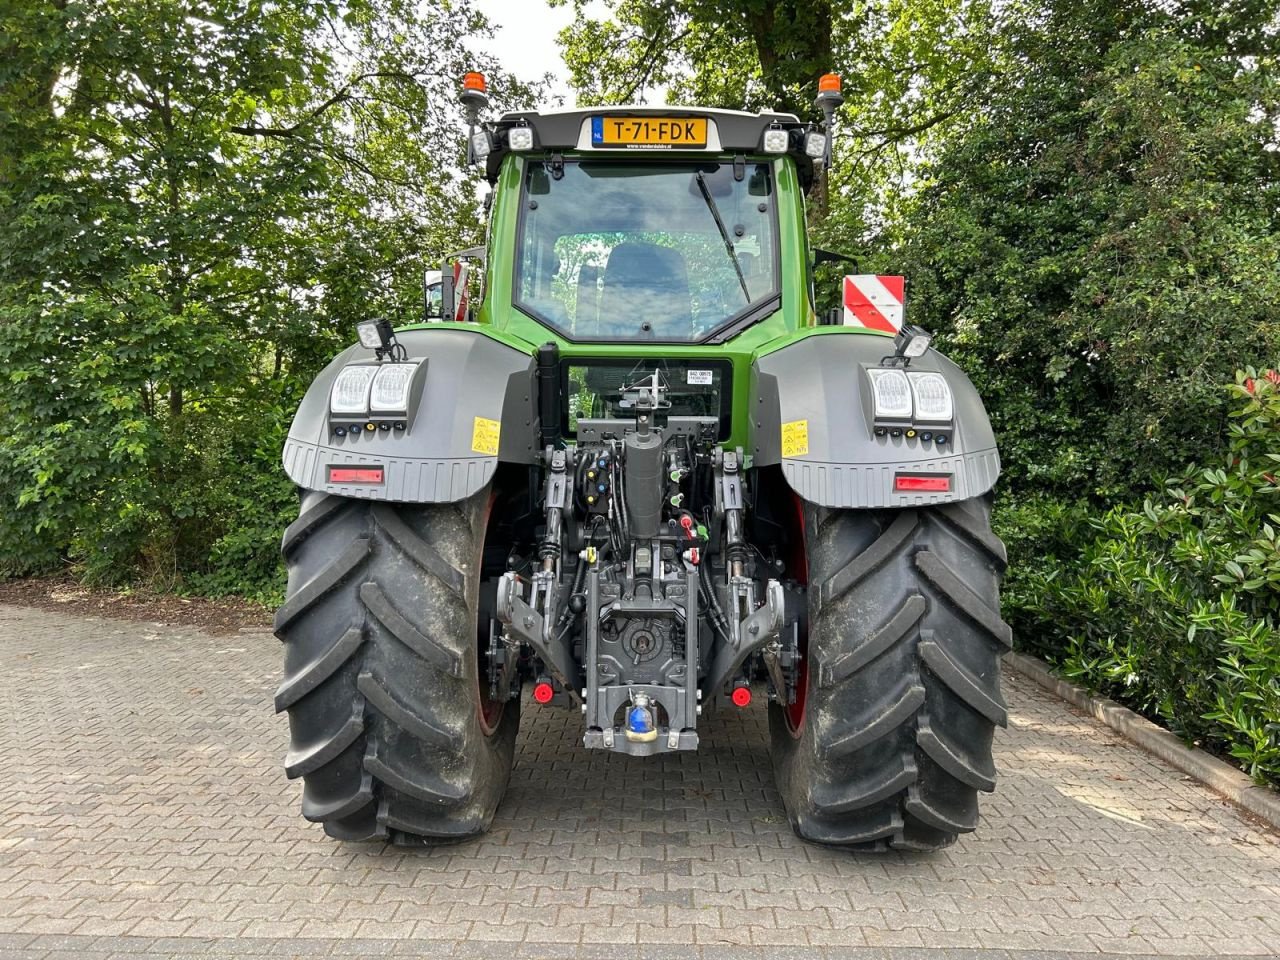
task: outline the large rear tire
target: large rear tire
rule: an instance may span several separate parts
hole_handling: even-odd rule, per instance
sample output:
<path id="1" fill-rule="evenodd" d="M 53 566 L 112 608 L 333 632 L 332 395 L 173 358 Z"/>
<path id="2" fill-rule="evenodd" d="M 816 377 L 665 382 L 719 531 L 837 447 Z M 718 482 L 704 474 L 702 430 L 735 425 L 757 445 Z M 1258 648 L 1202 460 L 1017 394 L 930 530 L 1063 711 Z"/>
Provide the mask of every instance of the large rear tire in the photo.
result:
<path id="1" fill-rule="evenodd" d="M 996 772 L 992 755 L 993 727 L 1008 722 L 1000 688 L 1000 658 L 1011 646 L 1011 631 L 1000 618 L 998 593 L 1005 562 L 1005 548 L 989 529 L 989 501 L 984 498 L 936 507 L 891 511 L 838 511 L 806 506 L 804 510 L 809 586 L 807 647 L 796 704 L 770 707 L 771 745 L 777 783 L 795 831 L 806 840 L 869 849 L 931 850 L 946 846 L 978 825 L 977 792 L 994 790 Z"/>
<path id="2" fill-rule="evenodd" d="M 286 775 L 304 780 L 302 814 L 339 840 L 460 840 L 486 831 L 508 783 L 519 716 L 519 702 L 488 703 L 488 681 L 480 673 L 488 626 L 476 622 L 482 553 L 491 499 L 487 489 L 460 504 L 429 505 L 373 503 L 305 492 L 299 517 L 284 534 L 283 549 L 288 568 L 287 599 L 276 615 L 275 630 L 285 646 L 285 679 L 275 697 L 277 711 L 288 710 L 291 736 Z"/>

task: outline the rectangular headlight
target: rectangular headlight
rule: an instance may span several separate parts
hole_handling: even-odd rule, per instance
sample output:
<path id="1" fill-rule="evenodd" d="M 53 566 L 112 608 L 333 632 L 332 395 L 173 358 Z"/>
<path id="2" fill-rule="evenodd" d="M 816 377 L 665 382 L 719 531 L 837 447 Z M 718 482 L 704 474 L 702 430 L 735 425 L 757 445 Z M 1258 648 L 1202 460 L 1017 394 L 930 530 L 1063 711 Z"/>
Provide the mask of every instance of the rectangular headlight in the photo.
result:
<path id="1" fill-rule="evenodd" d="M 330 404 L 331 413 L 367 415 L 368 409 L 370 386 L 378 369 L 375 365 L 368 364 L 348 365 L 336 377 L 331 389 Z"/>
<path id="2" fill-rule="evenodd" d="M 414 375 L 420 366 L 415 362 L 399 362 L 381 365 L 373 379 L 370 400 L 370 411 L 375 412 L 407 412 Z"/>
<path id="3" fill-rule="evenodd" d="M 876 418 L 910 419 L 912 414 L 912 392 L 905 373 L 901 369 L 891 368 L 875 368 L 867 370 L 873 388 L 874 410 Z"/>
<path id="4" fill-rule="evenodd" d="M 766 129 L 763 138 L 763 150 L 768 153 L 786 153 L 789 143 L 789 135 L 787 130 L 778 128 Z"/>
<path id="5" fill-rule="evenodd" d="M 805 152 L 808 157 L 815 159 L 820 159 L 826 155 L 827 135 L 821 132 L 809 132 L 805 138 Z"/>
<path id="6" fill-rule="evenodd" d="M 507 133 L 508 145 L 511 150 L 516 151 L 525 151 L 533 149 L 533 131 L 531 127 L 514 127 L 509 129 Z"/>
<path id="7" fill-rule="evenodd" d="M 942 374 L 935 372 L 909 372 L 908 376 L 914 401 L 915 421 L 948 422 L 953 419 L 953 396 L 948 383 Z"/>

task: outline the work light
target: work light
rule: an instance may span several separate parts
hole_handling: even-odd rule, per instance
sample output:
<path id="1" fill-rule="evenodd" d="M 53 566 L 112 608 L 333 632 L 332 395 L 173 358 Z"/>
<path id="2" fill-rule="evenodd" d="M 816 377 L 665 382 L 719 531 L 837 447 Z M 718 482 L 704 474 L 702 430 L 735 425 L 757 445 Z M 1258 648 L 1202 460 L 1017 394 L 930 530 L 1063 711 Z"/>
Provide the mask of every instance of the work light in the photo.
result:
<path id="1" fill-rule="evenodd" d="M 416 362 L 389 363 L 380 367 L 373 379 L 370 400 L 370 411 L 374 413 L 407 412 L 413 378 L 419 367 Z"/>
<path id="2" fill-rule="evenodd" d="M 514 151 L 525 151 L 533 149 L 533 131 L 531 127 L 513 127 L 507 131 L 508 144 L 509 148 Z"/>
<path id="3" fill-rule="evenodd" d="M 774 127 L 766 130 L 763 139 L 763 150 L 768 153 L 786 153 L 789 143 L 789 133 L 785 129 Z"/>
<path id="4" fill-rule="evenodd" d="M 895 351 L 898 356 L 910 359 L 921 357 L 929 348 L 932 340 L 932 334 L 917 325 L 907 325 L 895 336 Z"/>
<path id="5" fill-rule="evenodd" d="M 378 321 L 372 320 L 358 323 L 356 328 L 360 343 L 366 348 L 377 350 L 384 346 L 378 327 Z"/>
<path id="6" fill-rule="evenodd" d="M 378 367 L 372 364 L 358 364 L 345 367 L 335 379 L 331 390 L 330 403 L 331 412 L 337 414 L 364 414 L 368 412 L 369 389 Z"/>
<path id="7" fill-rule="evenodd" d="M 945 377 L 938 372 L 909 372 L 907 376 L 910 382 L 912 395 L 914 400 L 914 420 L 925 422 L 950 422 L 953 418 L 953 396 Z"/>
<path id="8" fill-rule="evenodd" d="M 873 388 L 874 410 L 876 418 L 901 419 L 910 419 L 912 412 L 912 390 L 903 370 L 896 368 L 874 368 L 867 371 Z"/>

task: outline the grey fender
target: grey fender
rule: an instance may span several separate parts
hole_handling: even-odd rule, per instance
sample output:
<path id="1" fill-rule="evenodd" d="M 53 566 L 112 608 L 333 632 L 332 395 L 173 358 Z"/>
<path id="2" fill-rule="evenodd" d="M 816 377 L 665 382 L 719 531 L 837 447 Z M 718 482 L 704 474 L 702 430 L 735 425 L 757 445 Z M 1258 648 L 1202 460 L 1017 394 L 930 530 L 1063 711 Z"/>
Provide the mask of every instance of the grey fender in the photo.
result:
<path id="1" fill-rule="evenodd" d="M 312 383 L 295 416 L 283 452 L 284 470 L 297 486 L 348 497 L 405 502 L 437 503 L 458 501 L 479 492 L 492 478 L 499 462 L 533 463 L 538 450 L 533 357 L 502 343 L 467 325 L 444 325 L 427 329 L 401 331 L 396 335 L 411 360 L 423 361 L 421 389 L 416 389 L 403 429 L 357 431 L 338 437 L 328 409 L 333 380 L 347 363 L 375 361 L 374 352 L 357 344 L 337 356 Z M 381 467 L 384 481 L 378 483 L 330 483 L 330 467 Z M 496 456 L 492 451 L 493 423 L 500 424 Z M 490 423 L 477 425 L 477 417 Z"/>
<path id="2" fill-rule="evenodd" d="M 935 371 L 944 374 L 953 396 L 954 420 L 940 430 L 925 424 L 900 423 L 901 436 L 876 436 L 870 382 L 865 370 L 893 353 L 893 341 L 886 337 L 850 331 L 810 336 L 758 357 L 752 367 L 751 390 L 753 466 L 780 465 L 787 482 L 800 497 L 817 505 L 835 508 L 905 507 L 962 500 L 984 494 L 994 486 L 1000 467 L 994 434 L 984 407 L 973 385 L 957 366 L 933 349 L 910 362 L 909 371 Z M 948 492 L 895 492 L 894 479 L 898 473 L 946 474 L 951 478 Z M 923 441 L 923 434 L 943 433 L 947 442 Z M 917 433 L 913 439 L 905 435 L 912 428 Z"/>

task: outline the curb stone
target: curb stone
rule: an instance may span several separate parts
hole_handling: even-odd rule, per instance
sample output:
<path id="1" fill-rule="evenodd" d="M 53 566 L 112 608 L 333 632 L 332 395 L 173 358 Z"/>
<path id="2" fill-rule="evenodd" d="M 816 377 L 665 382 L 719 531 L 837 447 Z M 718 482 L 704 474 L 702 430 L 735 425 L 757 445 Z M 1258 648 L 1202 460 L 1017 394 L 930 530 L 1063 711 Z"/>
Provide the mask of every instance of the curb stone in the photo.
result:
<path id="1" fill-rule="evenodd" d="M 1243 772 L 1200 749 L 1187 746 L 1180 738 L 1113 700 L 1093 695 L 1088 691 L 1053 674 L 1045 662 L 1022 653 L 1008 653 L 1003 661 L 1016 672 L 1089 714 L 1127 739 L 1197 780 L 1274 828 L 1280 831 L 1280 794 L 1266 787 L 1257 785 Z"/>

